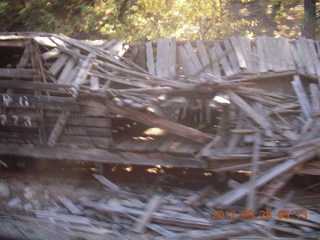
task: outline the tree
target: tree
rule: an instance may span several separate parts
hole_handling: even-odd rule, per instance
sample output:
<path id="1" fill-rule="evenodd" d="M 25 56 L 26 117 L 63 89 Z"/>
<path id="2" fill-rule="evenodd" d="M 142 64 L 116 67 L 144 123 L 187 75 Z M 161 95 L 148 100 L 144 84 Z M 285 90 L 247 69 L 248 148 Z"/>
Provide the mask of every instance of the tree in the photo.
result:
<path id="1" fill-rule="evenodd" d="M 307 37 L 305 38 L 315 39 L 316 35 L 316 23 L 317 19 L 316 12 L 316 0 L 304 0 L 304 21 L 302 27 L 302 36 Z"/>

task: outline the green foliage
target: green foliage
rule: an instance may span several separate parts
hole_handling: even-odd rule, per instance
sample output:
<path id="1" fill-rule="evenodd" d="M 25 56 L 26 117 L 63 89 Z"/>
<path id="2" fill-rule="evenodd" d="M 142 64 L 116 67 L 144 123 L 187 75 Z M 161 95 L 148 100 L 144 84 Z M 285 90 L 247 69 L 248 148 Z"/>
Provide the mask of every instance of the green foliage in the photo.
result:
<path id="1" fill-rule="evenodd" d="M 261 33 L 270 34 L 274 32 L 275 36 L 295 37 L 299 36 L 301 24 L 303 17 L 303 0 L 223 0 L 63 0 L 0 0 L 0 31 L 20 30 L 31 31 L 41 31 L 61 33 L 80 38 L 98 38 L 121 39 L 131 42 L 153 40 L 158 38 L 173 37 L 180 39 L 212 39 L 221 38 L 232 35 L 243 35 L 249 37 L 253 37 Z M 272 30 L 260 28 L 260 24 L 266 25 L 268 21 L 272 23 Z"/>

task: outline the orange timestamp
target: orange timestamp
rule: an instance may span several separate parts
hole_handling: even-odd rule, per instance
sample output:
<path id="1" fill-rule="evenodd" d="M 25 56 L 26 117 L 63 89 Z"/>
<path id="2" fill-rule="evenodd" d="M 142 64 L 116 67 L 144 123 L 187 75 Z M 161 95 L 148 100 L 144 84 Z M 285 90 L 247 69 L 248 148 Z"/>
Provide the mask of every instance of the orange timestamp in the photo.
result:
<path id="1" fill-rule="evenodd" d="M 238 212 L 236 211 L 216 210 L 217 211 L 212 211 L 212 219 L 216 220 L 221 219 L 269 219 L 273 218 L 284 219 L 294 218 L 303 219 L 307 219 L 308 215 L 307 210 L 287 211 L 289 210 L 279 211 L 274 211 L 276 212 L 270 211 L 260 210 L 259 212 L 251 211 L 246 211 L 246 210 Z"/>

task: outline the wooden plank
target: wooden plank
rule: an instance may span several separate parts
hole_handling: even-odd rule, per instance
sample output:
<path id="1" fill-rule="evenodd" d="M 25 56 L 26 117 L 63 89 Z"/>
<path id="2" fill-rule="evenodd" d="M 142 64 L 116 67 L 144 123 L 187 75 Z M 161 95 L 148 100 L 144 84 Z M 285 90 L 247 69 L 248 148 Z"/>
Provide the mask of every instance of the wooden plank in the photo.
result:
<path id="1" fill-rule="evenodd" d="M 240 46 L 242 47 L 242 51 L 246 62 L 247 67 L 247 71 L 250 73 L 254 73 L 257 72 L 258 68 L 257 62 L 254 58 L 253 51 L 252 53 L 251 41 L 250 39 L 242 37 L 239 38 L 240 42 Z"/>
<path id="2" fill-rule="evenodd" d="M 157 42 L 157 56 L 156 69 L 156 73 L 157 77 L 163 77 L 164 75 L 164 40 L 162 39 L 158 39 Z"/>
<path id="3" fill-rule="evenodd" d="M 144 212 L 135 223 L 132 229 L 135 232 L 140 233 L 144 233 L 146 225 L 151 221 L 153 212 L 160 206 L 161 202 L 161 197 L 157 195 L 151 198 L 149 202 L 146 206 Z"/>
<path id="4" fill-rule="evenodd" d="M 188 55 L 190 60 L 191 60 L 193 67 L 194 65 L 195 72 L 197 72 L 202 69 L 202 65 L 190 42 L 191 41 L 187 41 L 184 45 L 184 47 Z"/>
<path id="5" fill-rule="evenodd" d="M 240 68 L 246 69 L 247 67 L 247 66 L 244 55 L 241 48 L 239 43 L 240 39 L 241 38 L 231 37 L 230 39 L 236 55 Z"/>
<path id="6" fill-rule="evenodd" d="M 284 162 L 277 165 L 266 172 L 258 178 L 255 183 L 255 187 L 257 188 L 262 186 L 279 176 L 283 174 L 291 171 L 294 167 L 307 161 L 315 157 L 316 153 L 315 149 L 319 146 L 313 146 L 315 147 L 310 147 L 298 152 L 294 155 L 292 155 L 290 159 Z M 250 185 L 247 183 L 241 185 L 242 186 L 223 195 L 218 197 L 215 199 L 206 203 L 206 206 L 211 208 L 219 206 L 220 207 L 225 207 L 230 205 L 246 196 L 250 191 Z"/>
<path id="7" fill-rule="evenodd" d="M 265 60 L 266 67 L 268 71 L 273 71 L 273 57 L 270 50 L 270 38 L 268 37 L 263 37 L 265 36 L 261 37 L 261 41 L 264 52 Z"/>
<path id="8" fill-rule="evenodd" d="M 284 64 L 285 62 L 284 66 L 288 71 L 297 69 L 295 67 L 294 58 L 291 51 L 289 40 L 286 38 L 281 37 L 278 41 L 279 41 L 278 44 L 279 50 L 280 48 L 282 53 Z"/>
<path id="9" fill-rule="evenodd" d="M 113 190 L 113 191 L 117 191 L 121 190 L 120 187 L 109 180 L 105 177 L 99 174 L 93 174 L 93 175 L 100 183 Z"/>
<path id="10" fill-rule="evenodd" d="M 270 127 L 269 123 L 263 118 L 258 114 L 256 112 L 252 107 L 239 96 L 233 91 L 229 89 L 225 90 L 226 93 L 235 104 L 241 109 L 251 118 L 259 125 L 264 129 L 268 130 Z"/>
<path id="11" fill-rule="evenodd" d="M 62 71 L 57 81 L 58 83 L 62 83 L 62 84 L 70 82 L 68 80 L 70 77 L 70 73 L 71 71 L 74 67 L 76 63 L 75 59 L 72 57 L 70 57 L 66 62 L 65 66 L 64 66 Z"/>
<path id="12" fill-rule="evenodd" d="M 209 52 L 211 59 L 212 64 L 213 62 L 212 67 L 213 75 L 219 77 L 221 76 L 220 68 L 219 63 L 219 61 L 215 61 L 218 59 L 218 56 L 217 56 L 215 48 L 214 47 L 209 49 Z"/>
<path id="13" fill-rule="evenodd" d="M 258 56 L 258 60 L 259 72 L 266 72 L 268 71 L 266 66 L 265 55 L 264 50 L 263 41 L 261 37 L 257 37 L 256 42 L 257 52 Z"/>
<path id="14" fill-rule="evenodd" d="M 295 43 L 291 43 L 290 46 L 291 52 L 293 56 L 295 62 L 296 68 L 297 71 L 302 74 L 305 72 L 304 67 L 303 60 L 299 54 L 297 48 L 297 47 Z"/>
<path id="15" fill-rule="evenodd" d="M 212 138 L 211 134 L 204 133 L 195 129 L 167 120 L 151 114 L 147 114 L 125 107 L 119 107 L 110 101 L 108 104 L 108 109 L 111 113 L 115 113 L 127 118 L 143 123 L 147 125 L 160 128 L 168 131 L 176 135 L 189 139 L 202 143 L 209 142 Z"/>
<path id="16" fill-rule="evenodd" d="M 61 54 L 59 58 L 50 66 L 49 70 L 53 75 L 57 77 L 59 72 L 60 72 L 64 65 L 68 59 L 68 56 L 65 54 Z"/>
<path id="17" fill-rule="evenodd" d="M 24 39 L 20 40 L 4 40 L 0 39 L 0 47 L 25 47 L 25 41 Z"/>
<path id="18" fill-rule="evenodd" d="M 204 229 L 208 228 L 212 228 L 212 222 L 204 218 L 194 217 L 185 214 L 181 214 L 173 216 L 158 212 L 152 212 L 151 216 L 154 222 L 181 226 L 185 227 L 200 228 Z M 127 215 L 140 216 L 145 213 L 141 210 L 130 208 L 119 206 L 111 206 L 107 204 L 96 204 L 95 202 L 87 201 L 80 202 L 85 206 L 95 209 L 98 211 L 109 214 L 118 214 L 126 216 Z"/>
<path id="19" fill-rule="evenodd" d="M 246 209 L 250 211 L 254 211 L 258 208 L 257 207 L 255 203 L 256 193 L 255 183 L 257 178 L 258 172 L 258 166 L 260 158 L 260 141 L 261 143 L 260 134 L 256 132 L 252 152 L 251 170 L 252 174 L 250 176 L 250 182 L 249 180 L 250 188 L 250 193 L 248 196 L 247 200 Z"/>
<path id="20" fill-rule="evenodd" d="M 314 113 L 320 113 L 320 97 L 318 84 L 309 84 L 309 87 L 311 95 L 312 111 Z"/>
<path id="21" fill-rule="evenodd" d="M 145 43 L 146 49 L 146 55 L 147 67 L 148 71 L 151 75 L 155 76 L 155 72 L 154 59 L 153 53 L 152 42 L 147 42 Z"/>
<path id="22" fill-rule="evenodd" d="M 78 136 L 62 135 L 59 139 L 59 140 L 56 144 L 60 146 L 72 146 L 88 148 L 97 148 L 106 149 L 109 147 L 110 143 L 110 139 L 106 137 L 102 137 L 82 136 Z"/>
<path id="23" fill-rule="evenodd" d="M 68 125 L 75 126 L 79 126 L 86 127 L 91 126 L 99 128 L 109 128 L 110 126 L 110 122 L 108 119 L 104 118 L 98 118 L 94 117 L 82 116 L 71 115 L 67 121 Z"/>
<path id="24" fill-rule="evenodd" d="M 183 72 L 187 77 L 193 75 L 196 71 L 196 70 L 193 65 L 184 47 L 182 46 L 178 46 L 178 61 L 182 68 Z"/>
<path id="25" fill-rule="evenodd" d="M 38 75 L 36 71 L 37 70 L 32 69 L 12 68 L 0 68 L 0 77 L 3 78 L 14 78 L 31 79 L 36 78 Z"/>
<path id="26" fill-rule="evenodd" d="M 73 214 L 76 215 L 81 215 L 82 213 L 73 203 L 71 200 L 64 196 L 59 196 L 58 198 L 61 203 Z"/>
<path id="27" fill-rule="evenodd" d="M 53 58 L 57 58 L 60 54 L 61 52 L 56 48 L 54 48 L 50 50 L 41 54 L 42 59 L 47 61 Z"/>
<path id="28" fill-rule="evenodd" d="M 307 44 L 310 51 L 310 55 L 309 57 L 313 60 L 311 60 L 314 66 L 315 70 L 315 74 L 319 77 L 320 77 L 320 61 L 318 55 L 317 57 L 317 52 L 315 46 L 315 41 L 311 39 L 307 39 Z"/>
<path id="29" fill-rule="evenodd" d="M 301 82 L 300 77 L 299 75 L 294 75 L 294 79 L 291 83 L 296 95 L 297 95 L 299 104 L 300 104 L 301 109 L 304 116 L 307 119 L 311 118 L 311 106 L 308 98 Z"/>
<path id="30" fill-rule="evenodd" d="M 277 72 L 282 71 L 284 71 L 283 62 L 282 49 L 280 49 L 284 46 L 279 46 L 278 42 L 279 43 L 281 44 L 279 40 L 275 38 L 269 38 L 268 41 L 269 44 L 268 49 L 269 47 L 268 51 L 270 51 L 272 58 L 273 71 Z"/>
<path id="31" fill-rule="evenodd" d="M 171 38 L 170 40 L 170 44 L 169 61 L 169 76 L 171 77 L 175 77 L 176 75 L 176 58 L 177 54 L 176 45 L 176 40 L 175 38 Z"/>
<path id="32" fill-rule="evenodd" d="M 210 60 L 208 55 L 207 52 L 205 45 L 204 46 L 203 41 L 199 40 L 196 40 L 196 44 L 199 54 L 202 65 L 203 66 L 211 65 L 210 64 Z M 204 71 L 206 72 L 210 72 L 212 71 L 208 68 Z"/>
<path id="33" fill-rule="evenodd" d="M 69 111 L 65 111 L 60 114 L 54 127 L 50 134 L 49 139 L 48 137 L 47 143 L 50 147 L 54 146 L 57 142 L 61 134 L 63 129 L 65 126 L 67 121 L 70 114 L 70 112 Z"/>
<path id="34" fill-rule="evenodd" d="M 76 101 L 72 98 L 64 97 L 44 96 L 40 95 L 36 96 L 28 94 L 23 95 L 21 94 L 0 94 L 0 106 L 3 106 L 21 109 L 35 109 L 58 110 L 69 110 L 73 112 L 79 112 L 79 107 Z"/>
<path id="35" fill-rule="evenodd" d="M 86 78 L 88 73 L 90 70 L 92 66 L 93 61 L 95 57 L 95 55 L 91 53 L 90 53 L 82 64 L 80 69 L 76 77 L 72 83 L 74 92 L 72 96 L 75 98 L 77 98 L 79 90 L 80 85 L 83 84 Z"/>
<path id="36" fill-rule="evenodd" d="M 99 90 L 100 88 L 99 82 L 99 78 L 95 76 L 90 76 L 89 80 L 90 84 L 90 86 L 91 90 L 96 91 L 94 90 Z"/>
<path id="37" fill-rule="evenodd" d="M 298 39 L 296 44 L 298 52 L 300 56 L 303 61 L 304 68 L 306 71 L 306 73 L 313 74 L 317 73 L 315 71 L 315 70 L 311 56 L 312 56 L 310 52 L 308 44 L 305 38 L 304 39 L 303 37 Z"/>
<path id="38" fill-rule="evenodd" d="M 227 59 L 227 57 L 222 57 L 220 60 L 221 65 L 226 76 L 229 76 L 234 74 L 234 72 L 233 72 L 230 64 Z M 224 53 L 221 47 L 219 42 L 214 42 L 214 48 L 216 52 L 216 55 L 219 56 L 223 55 Z"/>
<path id="39" fill-rule="evenodd" d="M 170 39 L 163 39 L 163 51 L 162 55 L 163 59 L 163 77 L 168 77 L 169 75 L 169 67 L 170 67 L 169 63 L 170 47 Z"/>
<path id="40" fill-rule="evenodd" d="M 19 61 L 17 65 L 16 64 L 16 68 L 25 68 L 30 60 L 30 50 L 31 52 L 30 44 L 28 44 L 25 48 Z"/>
<path id="41" fill-rule="evenodd" d="M 229 39 L 228 39 L 224 41 L 225 48 L 227 53 L 227 56 L 229 60 L 232 70 L 234 74 L 241 72 L 241 70 L 238 63 L 236 55 L 234 49 L 233 49 Z"/>

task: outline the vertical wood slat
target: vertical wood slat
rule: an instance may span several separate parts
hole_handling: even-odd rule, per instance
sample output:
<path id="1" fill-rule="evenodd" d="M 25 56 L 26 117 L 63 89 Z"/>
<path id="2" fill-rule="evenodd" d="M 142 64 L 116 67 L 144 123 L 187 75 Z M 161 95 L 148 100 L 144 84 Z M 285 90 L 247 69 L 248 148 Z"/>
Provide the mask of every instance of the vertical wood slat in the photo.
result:
<path id="1" fill-rule="evenodd" d="M 163 77 L 168 77 L 169 75 L 169 61 L 170 45 L 170 39 L 163 39 Z"/>
<path id="2" fill-rule="evenodd" d="M 319 56 L 318 58 L 315 46 L 315 41 L 310 39 L 305 40 L 307 41 L 308 47 L 310 51 L 310 57 L 312 58 L 312 62 L 314 66 L 315 70 L 315 74 L 320 77 L 320 65 Z"/>
<path id="3" fill-rule="evenodd" d="M 274 70 L 273 65 L 273 57 L 271 51 L 270 53 L 270 49 L 272 46 L 270 44 L 269 37 L 262 37 L 261 40 L 262 40 L 264 53 L 265 59 L 266 67 L 268 71 L 272 71 Z"/>
<path id="4" fill-rule="evenodd" d="M 298 72 L 303 74 L 305 71 L 304 72 L 304 67 L 303 60 L 298 52 L 298 51 L 297 47 L 295 43 L 292 43 L 290 46 L 291 50 L 294 60 L 296 66 L 295 67 L 295 68 Z"/>
<path id="5" fill-rule="evenodd" d="M 157 77 L 162 77 L 164 76 L 163 71 L 164 73 L 164 56 L 163 58 L 164 53 L 163 49 L 164 47 L 164 43 L 163 39 L 158 39 L 157 42 L 157 52 L 156 73 Z"/>
<path id="6" fill-rule="evenodd" d="M 262 37 L 258 37 L 256 40 L 257 53 L 258 57 L 259 71 L 263 73 L 268 71 L 266 65 L 265 55 L 263 47 Z"/>
<path id="7" fill-rule="evenodd" d="M 319 86 L 316 84 L 309 84 L 310 91 L 311 93 L 312 107 L 313 113 L 319 114 L 320 112 L 320 101 Z"/>
<path id="8" fill-rule="evenodd" d="M 146 44 L 145 42 L 146 49 L 146 53 L 147 67 L 148 71 L 151 75 L 155 76 L 155 71 L 154 58 L 153 53 L 152 42 L 147 42 Z"/>
<path id="9" fill-rule="evenodd" d="M 286 69 L 287 70 L 295 70 L 295 65 L 293 55 L 291 51 L 289 40 L 285 38 L 280 38 L 279 41 L 279 47 L 282 51 L 282 54 L 284 58 Z"/>
<path id="10" fill-rule="evenodd" d="M 171 77 L 175 77 L 176 75 L 176 55 L 177 57 L 176 48 L 176 40 L 175 38 L 171 38 L 170 40 L 170 44 L 169 59 L 169 76 Z"/>
<path id="11" fill-rule="evenodd" d="M 299 38 L 297 41 L 297 45 L 299 54 L 303 60 L 304 67 L 307 72 L 307 73 L 311 74 L 315 74 L 315 70 L 311 56 L 313 55 L 310 52 L 308 44 L 305 38 Z"/>

